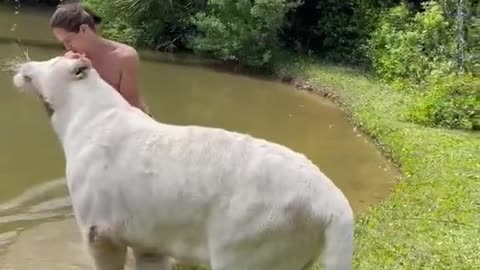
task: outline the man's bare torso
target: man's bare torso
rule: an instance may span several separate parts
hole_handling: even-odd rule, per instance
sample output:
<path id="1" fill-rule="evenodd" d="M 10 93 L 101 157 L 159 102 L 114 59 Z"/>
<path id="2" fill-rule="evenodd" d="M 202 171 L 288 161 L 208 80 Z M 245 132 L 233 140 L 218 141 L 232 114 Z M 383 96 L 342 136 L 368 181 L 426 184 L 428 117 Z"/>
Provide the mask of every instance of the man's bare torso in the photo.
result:
<path id="1" fill-rule="evenodd" d="M 139 108 L 150 115 L 146 106 L 139 96 L 138 81 L 138 56 L 136 50 L 128 45 L 105 39 L 104 39 L 91 49 L 89 53 L 83 54 L 89 60 L 100 76 L 126 99 L 130 104 Z M 68 57 L 81 57 L 83 55 L 74 51 L 70 51 L 65 54 Z"/>
<path id="2" fill-rule="evenodd" d="M 95 68 L 99 74 L 105 81 L 111 85 L 118 91 L 120 86 L 121 78 L 121 70 L 122 66 L 120 60 L 123 54 L 127 53 L 130 49 L 128 46 L 111 41 L 109 41 L 108 45 L 99 49 L 94 55 L 86 55 L 91 60 L 92 64 Z"/>

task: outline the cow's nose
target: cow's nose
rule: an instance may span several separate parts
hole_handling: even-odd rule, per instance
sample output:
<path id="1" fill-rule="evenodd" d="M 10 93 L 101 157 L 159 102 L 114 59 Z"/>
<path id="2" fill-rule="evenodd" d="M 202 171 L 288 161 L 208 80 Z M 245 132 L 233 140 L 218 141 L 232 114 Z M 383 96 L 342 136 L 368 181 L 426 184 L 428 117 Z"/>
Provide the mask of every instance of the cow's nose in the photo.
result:
<path id="1" fill-rule="evenodd" d="M 20 88 L 32 82 L 32 68 L 30 64 L 29 63 L 26 63 L 18 65 L 16 75 L 15 73 L 14 79 L 14 85 Z"/>
<path id="2" fill-rule="evenodd" d="M 31 63 L 29 62 L 30 63 L 25 63 L 21 65 L 19 69 L 19 73 L 20 73 L 24 82 L 31 82 L 32 80 L 32 70 L 33 68 Z"/>
<path id="3" fill-rule="evenodd" d="M 22 77 L 24 81 L 25 82 L 30 83 L 32 80 L 31 76 L 26 74 L 23 74 Z"/>

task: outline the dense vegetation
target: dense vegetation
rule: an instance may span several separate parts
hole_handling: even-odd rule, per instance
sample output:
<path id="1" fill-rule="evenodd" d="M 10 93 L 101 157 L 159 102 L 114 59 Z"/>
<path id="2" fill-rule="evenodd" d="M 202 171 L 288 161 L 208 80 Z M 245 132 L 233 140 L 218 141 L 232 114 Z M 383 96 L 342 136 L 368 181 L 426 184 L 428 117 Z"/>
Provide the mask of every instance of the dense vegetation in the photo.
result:
<path id="1" fill-rule="evenodd" d="M 268 69 L 281 58 L 285 50 L 299 54 L 320 56 L 327 61 L 368 66 L 386 83 L 399 91 L 407 91 L 416 94 L 416 99 L 404 116 L 406 120 L 425 125 L 470 130 L 480 129 L 478 90 L 479 75 L 480 20 L 478 16 L 478 0 L 457 1 L 449 0 L 428 1 L 362 0 L 341 1 L 337 0 L 312 0 L 308 1 L 284 0 L 209 0 L 181 0 L 177 1 L 157 0 L 87 0 L 84 2 L 105 18 L 104 33 L 108 36 L 134 45 L 169 51 L 184 49 L 218 58 L 230 62 Z"/>
<path id="2" fill-rule="evenodd" d="M 413 13 L 403 4 L 390 9 L 379 17 L 378 23 L 369 40 L 369 55 L 375 71 L 385 82 L 402 91 L 412 91 L 418 94 L 406 117 L 410 120 L 432 126 L 441 126 L 471 130 L 480 128 L 479 102 L 480 88 L 479 82 L 480 60 L 479 55 L 480 41 L 480 20 L 471 14 L 463 15 L 456 13 L 459 7 L 447 1 L 439 2 L 432 1 L 425 3 L 423 12 Z M 478 9 L 471 2 L 466 2 L 462 12 Z"/>

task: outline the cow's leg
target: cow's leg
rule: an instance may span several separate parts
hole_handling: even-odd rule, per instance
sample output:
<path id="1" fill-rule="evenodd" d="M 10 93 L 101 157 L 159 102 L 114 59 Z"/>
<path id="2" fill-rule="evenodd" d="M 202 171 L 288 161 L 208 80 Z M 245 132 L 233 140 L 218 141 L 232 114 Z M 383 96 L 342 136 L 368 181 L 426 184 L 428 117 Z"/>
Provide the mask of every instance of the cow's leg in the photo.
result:
<path id="1" fill-rule="evenodd" d="M 151 253 L 134 250 L 133 253 L 134 253 L 136 270 L 171 270 L 172 268 L 172 263 L 169 257 L 167 256 Z"/>
<path id="2" fill-rule="evenodd" d="M 84 239 L 86 243 L 87 248 L 92 259 L 94 264 L 95 270 L 124 270 L 126 262 L 126 257 L 127 247 L 121 244 L 114 242 L 110 238 L 105 236 L 101 234 L 96 226 L 91 226 L 85 234 Z"/>

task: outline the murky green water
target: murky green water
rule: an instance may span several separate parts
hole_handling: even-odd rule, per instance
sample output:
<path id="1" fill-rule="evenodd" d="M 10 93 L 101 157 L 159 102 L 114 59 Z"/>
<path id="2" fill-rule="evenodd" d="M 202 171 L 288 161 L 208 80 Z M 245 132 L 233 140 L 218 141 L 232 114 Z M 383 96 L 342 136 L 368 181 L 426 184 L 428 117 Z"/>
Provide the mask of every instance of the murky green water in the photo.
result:
<path id="1" fill-rule="evenodd" d="M 221 72 L 199 67 L 172 64 L 164 60 L 170 56 L 159 55 L 157 60 L 150 58 L 142 60 L 141 73 L 142 93 L 152 112 L 158 120 L 169 123 L 214 126 L 247 133 L 286 145 L 307 155 L 344 191 L 356 211 L 385 198 L 394 181 L 395 174 L 373 145 L 354 131 L 341 110 L 324 100 L 310 94 L 294 90 L 290 87 L 279 83 Z M 19 94 L 12 87 L 11 74 L 0 72 L 0 248 L 5 252 L 4 263 L 15 269 L 30 269 L 25 265 L 34 265 L 42 259 L 48 269 L 63 269 L 74 264 L 67 255 L 62 259 L 58 252 L 63 247 L 52 245 L 50 253 L 48 243 L 71 243 L 76 236 L 71 233 L 75 228 L 64 229 L 70 221 L 41 226 L 40 237 L 32 237 L 37 233 L 26 233 L 17 238 L 16 232 L 53 219 L 71 219 L 70 203 L 63 178 L 64 162 L 60 146 L 54 136 L 42 107 L 31 97 Z M 53 46 L 37 46 L 44 43 L 52 45 L 55 41 L 48 27 L 48 13 L 22 11 L 16 15 L 8 9 L 0 9 L 0 61 L 11 58 L 21 53 L 20 46 L 9 41 L 20 39 L 32 59 L 47 59 L 63 52 Z M 46 254 L 36 257 L 35 251 L 40 249 Z M 55 238 L 49 238 L 48 230 L 54 234 Z M 2 265 L 2 256 L 0 256 L 0 270 Z"/>

